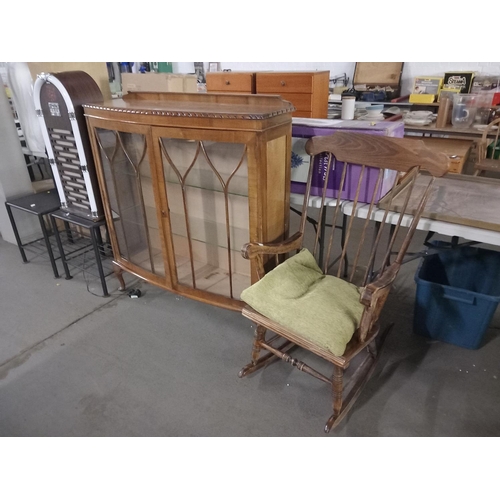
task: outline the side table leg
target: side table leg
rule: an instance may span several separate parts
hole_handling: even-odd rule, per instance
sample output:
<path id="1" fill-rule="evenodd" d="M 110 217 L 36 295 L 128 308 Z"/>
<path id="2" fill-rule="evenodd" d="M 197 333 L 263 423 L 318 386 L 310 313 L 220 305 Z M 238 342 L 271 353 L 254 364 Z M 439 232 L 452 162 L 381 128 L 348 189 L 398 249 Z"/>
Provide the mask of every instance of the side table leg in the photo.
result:
<path id="1" fill-rule="evenodd" d="M 102 265 L 101 254 L 97 241 L 97 231 L 99 230 L 98 226 L 91 229 L 91 238 L 95 254 L 96 262 L 103 291 L 104 297 L 108 297 L 109 295 L 106 282 Z"/>
<path id="2" fill-rule="evenodd" d="M 7 213 L 10 220 L 16 241 L 17 244 L 22 257 L 23 263 L 27 263 L 28 261 L 21 241 L 15 220 L 10 206 L 6 204 Z"/>
<path id="3" fill-rule="evenodd" d="M 49 237 L 45 223 L 43 215 L 38 215 L 39 219 L 40 225 L 43 235 L 47 249 L 47 250 L 52 267 L 55 279 L 60 277 L 58 271 L 52 249 Z"/>
<path id="4" fill-rule="evenodd" d="M 51 217 L 52 226 L 58 247 L 61 259 L 65 274 L 65 279 L 67 280 L 72 279 L 66 260 L 64 251 L 62 243 L 55 218 Z M 67 223 L 65 221 L 65 226 Z"/>
<path id="5" fill-rule="evenodd" d="M 67 221 L 63 221 L 65 230 L 67 237 L 69 243 L 73 244 L 74 242 L 72 231 L 68 222 Z M 57 226 L 54 226 L 54 229 L 57 233 Z"/>
<path id="6" fill-rule="evenodd" d="M 105 250 L 101 232 L 101 227 L 99 226 L 100 227 L 96 227 L 95 231 L 96 231 L 97 244 L 98 244 L 100 255 L 103 257 L 105 257 Z"/>

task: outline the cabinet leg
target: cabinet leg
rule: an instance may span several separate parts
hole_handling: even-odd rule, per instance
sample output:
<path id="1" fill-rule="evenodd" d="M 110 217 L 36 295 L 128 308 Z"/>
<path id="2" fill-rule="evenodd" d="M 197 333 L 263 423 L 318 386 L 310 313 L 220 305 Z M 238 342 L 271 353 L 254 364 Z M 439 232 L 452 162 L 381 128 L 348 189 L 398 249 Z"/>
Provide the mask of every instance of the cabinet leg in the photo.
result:
<path id="1" fill-rule="evenodd" d="M 123 271 L 120 267 L 115 264 L 113 264 L 113 271 L 120 284 L 119 290 L 123 292 L 126 288 L 125 282 L 123 278 Z"/>

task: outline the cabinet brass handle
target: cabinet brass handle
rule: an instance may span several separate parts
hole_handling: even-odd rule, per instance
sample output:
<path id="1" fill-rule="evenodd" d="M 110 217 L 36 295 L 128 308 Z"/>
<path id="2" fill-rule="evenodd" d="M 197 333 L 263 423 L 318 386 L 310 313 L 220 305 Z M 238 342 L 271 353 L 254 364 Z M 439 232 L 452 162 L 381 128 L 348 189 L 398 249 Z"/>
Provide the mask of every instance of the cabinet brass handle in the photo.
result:
<path id="1" fill-rule="evenodd" d="M 229 85 L 230 83 L 229 79 L 228 81 L 227 79 L 225 82 L 226 85 Z"/>
<path id="2" fill-rule="evenodd" d="M 282 86 L 285 86 L 285 81 L 282 81 L 280 82 Z"/>

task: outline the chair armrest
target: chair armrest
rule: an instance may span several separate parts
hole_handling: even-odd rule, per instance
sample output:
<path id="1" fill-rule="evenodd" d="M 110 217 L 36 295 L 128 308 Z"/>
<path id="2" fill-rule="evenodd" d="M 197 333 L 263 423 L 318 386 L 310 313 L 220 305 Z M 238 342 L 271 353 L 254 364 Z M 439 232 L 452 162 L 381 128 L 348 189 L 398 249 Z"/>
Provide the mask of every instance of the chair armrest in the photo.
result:
<path id="1" fill-rule="evenodd" d="M 300 231 L 293 235 L 282 242 L 265 244 L 265 243 L 250 242 L 245 244 L 242 248 L 241 251 L 242 256 L 246 259 L 251 259 L 258 255 L 267 254 L 274 255 L 291 252 L 289 251 L 300 249 L 302 243 L 303 235 Z"/>
<path id="2" fill-rule="evenodd" d="M 398 273 L 400 266 L 401 265 L 395 262 L 387 267 L 381 275 L 374 281 L 363 288 L 361 295 L 360 302 L 366 306 L 370 306 L 380 293 L 385 288 L 389 287 L 394 281 Z"/>
<path id="3" fill-rule="evenodd" d="M 365 307 L 360 323 L 358 331 L 358 338 L 362 343 L 372 332 L 373 328 L 377 327 L 379 317 L 388 295 L 391 289 L 391 286 L 397 275 L 400 267 L 399 263 L 395 262 L 388 267 L 384 271 L 375 281 L 369 284 L 361 290 L 361 294 L 360 301 Z"/>

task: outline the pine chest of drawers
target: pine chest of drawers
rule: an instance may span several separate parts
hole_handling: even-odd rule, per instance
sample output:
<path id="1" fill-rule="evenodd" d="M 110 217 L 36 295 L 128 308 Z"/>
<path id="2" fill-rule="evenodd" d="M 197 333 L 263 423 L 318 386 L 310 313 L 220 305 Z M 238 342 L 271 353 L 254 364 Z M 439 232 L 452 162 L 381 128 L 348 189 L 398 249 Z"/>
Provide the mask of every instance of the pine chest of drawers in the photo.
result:
<path id="1" fill-rule="evenodd" d="M 243 94 L 255 94 L 255 72 L 208 72 L 206 76 L 207 92 L 225 92 Z"/>
<path id="2" fill-rule="evenodd" d="M 296 109 L 292 116 L 298 117 L 315 118 L 327 118 L 328 112 L 329 80 L 330 71 L 315 71 L 311 72 L 300 71 L 296 72 L 256 72 L 256 94 L 279 94 L 283 99 L 292 103 Z"/>

